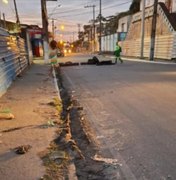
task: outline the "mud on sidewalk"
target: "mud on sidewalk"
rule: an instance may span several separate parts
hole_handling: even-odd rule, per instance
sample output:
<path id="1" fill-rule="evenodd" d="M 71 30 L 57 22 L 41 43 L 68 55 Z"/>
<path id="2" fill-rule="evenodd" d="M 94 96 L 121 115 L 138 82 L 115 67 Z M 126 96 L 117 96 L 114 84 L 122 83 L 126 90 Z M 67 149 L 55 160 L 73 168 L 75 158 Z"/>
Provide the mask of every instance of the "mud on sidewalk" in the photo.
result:
<path id="1" fill-rule="evenodd" d="M 119 164 L 111 159 L 103 158 L 99 151 L 99 147 L 98 143 L 95 138 L 95 135 L 84 113 L 84 110 L 76 99 L 64 88 L 61 76 L 60 68 L 56 69 L 59 87 L 61 89 L 62 107 L 61 119 L 62 123 L 58 131 L 58 138 L 56 138 L 50 152 L 47 156 L 43 156 L 43 160 L 48 167 L 47 172 L 43 179 L 52 179 L 87 180 L 108 180 L 123 179 L 120 173 L 119 168 Z M 58 176 L 60 172 L 63 176 Z"/>

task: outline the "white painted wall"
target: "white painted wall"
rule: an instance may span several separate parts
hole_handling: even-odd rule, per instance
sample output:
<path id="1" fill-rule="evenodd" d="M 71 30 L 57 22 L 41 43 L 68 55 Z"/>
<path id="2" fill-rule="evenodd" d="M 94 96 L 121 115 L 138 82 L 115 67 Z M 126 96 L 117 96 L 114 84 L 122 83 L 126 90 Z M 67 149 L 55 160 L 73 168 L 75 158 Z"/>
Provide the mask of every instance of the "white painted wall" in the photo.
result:
<path id="1" fill-rule="evenodd" d="M 146 1 L 145 5 L 146 3 L 146 7 L 152 6 L 154 4 L 154 0 L 144 0 Z M 140 10 L 142 10 L 142 4 L 143 0 L 141 0 L 140 6 Z M 164 2 L 165 4 L 165 0 L 158 0 L 158 2 Z"/>
<path id="2" fill-rule="evenodd" d="M 172 11 L 175 12 L 176 12 L 176 0 L 173 0 Z"/>
<path id="3" fill-rule="evenodd" d="M 124 17 L 119 19 L 118 27 L 117 32 L 127 32 L 128 30 L 131 19 L 131 16 L 126 16 Z M 123 23 L 124 25 L 124 29 L 122 29 Z"/>
<path id="4" fill-rule="evenodd" d="M 154 4 L 154 0 L 146 0 L 146 7 L 152 6 Z M 176 12 L 176 0 L 172 0 L 172 12 Z M 158 0 L 158 2 L 163 2 L 164 3 L 168 0 Z M 142 10 L 142 1 L 144 0 L 141 0 L 140 6 L 140 10 Z"/>

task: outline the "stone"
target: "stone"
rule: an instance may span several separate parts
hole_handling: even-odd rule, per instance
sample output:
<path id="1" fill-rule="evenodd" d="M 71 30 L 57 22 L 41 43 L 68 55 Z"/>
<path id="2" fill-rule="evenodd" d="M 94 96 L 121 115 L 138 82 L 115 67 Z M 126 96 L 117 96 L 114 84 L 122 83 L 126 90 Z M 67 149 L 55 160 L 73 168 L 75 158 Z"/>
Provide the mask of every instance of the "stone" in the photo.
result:
<path id="1" fill-rule="evenodd" d="M 0 119 L 6 119 L 7 120 L 14 119 L 16 117 L 11 113 L 0 113 Z"/>
<path id="2" fill-rule="evenodd" d="M 51 153 L 49 157 L 51 159 L 49 160 L 55 161 L 57 159 L 66 159 L 66 153 L 63 151 L 55 151 Z"/>

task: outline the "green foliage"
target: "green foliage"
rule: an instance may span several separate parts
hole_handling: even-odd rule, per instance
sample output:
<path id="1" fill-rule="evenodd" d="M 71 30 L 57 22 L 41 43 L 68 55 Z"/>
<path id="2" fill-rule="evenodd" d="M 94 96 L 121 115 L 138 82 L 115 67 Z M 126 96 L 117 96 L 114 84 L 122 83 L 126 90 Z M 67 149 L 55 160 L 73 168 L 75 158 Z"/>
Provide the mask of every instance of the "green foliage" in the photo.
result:
<path id="1" fill-rule="evenodd" d="M 133 1 L 129 9 L 130 13 L 134 14 L 135 13 L 139 11 L 140 9 L 140 0 L 133 0 Z"/>

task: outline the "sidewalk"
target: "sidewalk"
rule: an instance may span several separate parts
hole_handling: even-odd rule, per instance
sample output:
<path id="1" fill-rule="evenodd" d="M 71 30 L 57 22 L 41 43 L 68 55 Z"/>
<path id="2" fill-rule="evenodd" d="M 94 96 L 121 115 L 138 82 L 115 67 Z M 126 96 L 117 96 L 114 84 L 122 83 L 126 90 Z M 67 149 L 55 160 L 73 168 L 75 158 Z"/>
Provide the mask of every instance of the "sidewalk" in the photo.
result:
<path id="1" fill-rule="evenodd" d="M 4 120 L 0 119 L 0 179 L 7 180 L 29 180 L 40 179 L 45 173 L 45 168 L 42 164 L 42 160 L 40 159 L 39 154 L 47 148 L 55 136 L 56 127 L 43 128 L 51 121 L 58 119 L 57 112 L 54 107 L 47 105 L 52 101 L 54 97 L 58 97 L 58 93 L 56 90 L 52 77 L 49 77 L 49 65 L 39 63 L 35 63 L 19 78 L 15 81 L 4 96 L 0 98 L 0 111 L 10 111 L 16 118 L 9 120 Z M 22 145 L 30 145 L 31 147 L 27 153 L 20 155 L 15 153 L 14 148 Z"/>

